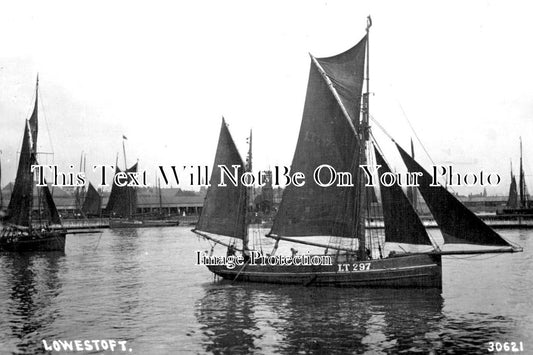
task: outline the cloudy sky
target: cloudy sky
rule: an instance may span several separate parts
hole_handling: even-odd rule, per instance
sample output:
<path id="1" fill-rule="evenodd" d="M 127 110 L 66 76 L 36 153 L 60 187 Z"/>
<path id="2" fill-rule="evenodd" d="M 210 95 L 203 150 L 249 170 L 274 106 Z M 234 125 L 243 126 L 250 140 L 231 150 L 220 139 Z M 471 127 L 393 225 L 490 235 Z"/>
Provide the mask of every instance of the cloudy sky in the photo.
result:
<path id="1" fill-rule="evenodd" d="M 139 158 L 140 168 L 152 176 L 157 165 L 212 165 L 221 118 L 225 117 L 242 153 L 246 150 L 245 140 L 249 130 L 254 129 L 254 160 L 256 168 L 291 164 L 302 113 L 310 61 L 308 52 L 318 57 L 334 55 L 351 47 L 364 35 L 367 14 L 373 18 L 370 41 L 371 65 L 372 115 L 406 148 L 413 134 L 408 119 L 435 163 L 453 163 L 462 172 L 482 170 L 502 174 L 502 186 L 487 191 L 502 194 L 507 192 L 510 159 L 518 165 L 518 137 L 523 137 L 527 174 L 533 171 L 533 53 L 531 46 L 533 4 L 526 1 L 260 1 L 76 1 L 20 1 L 2 4 L 0 16 L 0 140 L 3 185 L 14 178 L 24 122 L 32 110 L 36 73 L 40 75 L 41 120 L 39 150 L 54 153 L 54 162 L 65 168 L 69 164 L 78 165 L 81 152 L 87 152 L 87 164 L 113 164 L 117 153 L 122 151 L 122 135 L 126 135 L 128 165 Z M 419 143 L 415 142 L 422 164 L 430 164 Z"/>

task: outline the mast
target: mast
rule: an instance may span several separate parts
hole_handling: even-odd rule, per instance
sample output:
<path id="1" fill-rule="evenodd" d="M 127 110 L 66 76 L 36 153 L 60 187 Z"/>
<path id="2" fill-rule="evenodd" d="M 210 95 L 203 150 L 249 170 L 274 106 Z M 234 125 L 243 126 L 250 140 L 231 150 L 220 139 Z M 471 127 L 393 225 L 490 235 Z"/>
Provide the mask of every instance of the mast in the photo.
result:
<path id="1" fill-rule="evenodd" d="M 126 141 L 127 139 L 123 134 L 123 143 L 122 141 L 124 158 L 125 168 L 125 172 L 128 169 L 126 157 L 125 143 L 125 139 Z"/>
<path id="2" fill-rule="evenodd" d="M 369 97 L 370 93 L 369 84 L 369 30 L 372 25 L 370 14 L 367 18 L 366 37 L 366 72 L 365 77 L 366 87 L 366 91 L 363 95 L 362 112 L 362 116 L 360 126 L 360 135 L 362 142 L 360 145 L 359 159 L 360 157 L 359 165 L 365 165 L 367 161 L 366 156 L 366 147 L 369 136 Z M 360 259 L 365 260 L 367 259 L 366 246 L 365 213 L 363 213 L 362 209 L 366 204 L 366 189 L 364 186 L 364 180 L 362 177 L 362 171 L 358 174 L 360 175 L 358 187 L 360 193 L 356 194 L 360 197 L 357 202 L 359 206 L 356 210 L 359 212 L 358 228 L 357 229 L 359 244 L 359 255 Z"/>
<path id="3" fill-rule="evenodd" d="M 519 187 L 520 205 L 521 209 L 526 207 L 525 194 L 525 183 L 523 167 L 522 154 L 522 140 L 520 136 L 520 166 Z"/>
<path id="4" fill-rule="evenodd" d="M 123 136 L 123 142 L 122 140 L 124 158 L 125 170 L 123 171 L 127 172 L 128 169 L 126 157 L 125 142 L 126 139 L 127 141 L 127 138 L 124 134 Z M 132 216 L 131 203 L 131 198 L 129 190 L 127 190 L 128 202 L 128 218 L 131 218 Z"/>
<path id="5" fill-rule="evenodd" d="M 249 224 L 248 217 L 248 211 L 250 203 L 249 199 L 253 198 L 252 191 L 253 187 L 246 187 L 244 197 L 245 198 L 243 223 L 244 223 L 243 248 L 243 255 L 249 255 L 249 245 L 248 222 Z M 247 139 L 249 147 L 247 156 L 246 161 L 246 172 L 252 172 L 252 131 L 250 128 L 250 135 L 248 139 Z"/>
<path id="6" fill-rule="evenodd" d="M 158 177 L 157 181 L 159 197 L 159 202 L 160 210 L 159 212 L 161 216 L 163 214 L 162 203 L 162 196 L 161 191 L 160 180 Z"/>

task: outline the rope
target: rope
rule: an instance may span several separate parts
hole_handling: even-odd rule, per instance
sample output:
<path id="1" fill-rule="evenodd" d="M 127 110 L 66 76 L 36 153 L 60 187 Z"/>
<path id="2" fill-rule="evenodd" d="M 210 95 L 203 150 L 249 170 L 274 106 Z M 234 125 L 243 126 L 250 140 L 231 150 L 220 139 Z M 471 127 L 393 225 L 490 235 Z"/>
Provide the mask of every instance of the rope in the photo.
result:
<path id="1" fill-rule="evenodd" d="M 404 117 L 407 121 L 415 137 L 422 147 L 424 151 L 434 166 L 435 165 L 436 165 L 426 149 L 424 145 L 418 136 L 406 114 L 401 104 L 398 101 L 398 105 L 399 105 L 401 110 Z"/>

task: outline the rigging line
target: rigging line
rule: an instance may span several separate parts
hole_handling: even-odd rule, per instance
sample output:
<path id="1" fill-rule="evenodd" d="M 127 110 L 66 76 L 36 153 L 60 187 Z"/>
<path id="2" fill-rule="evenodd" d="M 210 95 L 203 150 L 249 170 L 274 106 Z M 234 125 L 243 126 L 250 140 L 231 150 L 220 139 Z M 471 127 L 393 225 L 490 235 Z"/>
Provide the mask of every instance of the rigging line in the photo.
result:
<path id="1" fill-rule="evenodd" d="M 39 103 L 41 107 L 45 124 L 47 131 L 49 141 L 52 153 L 52 164 L 54 164 L 55 157 L 54 152 L 51 136 L 48 124 L 48 121 L 46 117 L 46 113 L 44 108 L 44 104 L 41 96 L 40 91 L 38 92 L 39 98 Z"/>
<path id="2" fill-rule="evenodd" d="M 396 142 L 393 137 L 389 134 L 383 126 L 375 119 L 373 115 L 369 115 L 370 119 L 380 128 L 385 135 L 395 143 L 397 143 Z"/>
<path id="3" fill-rule="evenodd" d="M 398 106 L 399 105 L 401 110 L 404 117 L 407 121 L 415 137 L 422 147 L 424 151 L 429 158 L 433 165 L 435 165 L 435 164 L 432 158 L 422 142 L 414 129 L 414 128 L 404 110 L 401 104 L 401 103 L 398 102 Z"/>

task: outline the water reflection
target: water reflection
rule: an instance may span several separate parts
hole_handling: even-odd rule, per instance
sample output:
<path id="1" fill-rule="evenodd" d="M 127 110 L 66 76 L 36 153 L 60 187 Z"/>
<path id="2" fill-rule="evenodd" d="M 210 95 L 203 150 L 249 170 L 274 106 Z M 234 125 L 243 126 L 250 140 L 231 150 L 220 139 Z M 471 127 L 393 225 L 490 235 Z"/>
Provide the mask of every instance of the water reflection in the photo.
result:
<path id="1" fill-rule="evenodd" d="M 487 343 L 509 333 L 511 325 L 505 317 L 496 317 L 483 314 L 471 314 L 465 315 L 447 314 L 443 311 L 444 301 L 439 290 L 419 290 L 308 288 L 284 286 L 245 284 L 230 284 L 225 281 L 205 286 L 205 295 L 197 304 L 195 313 L 202 330 L 204 350 L 208 352 L 247 353 L 251 351 L 285 353 L 381 353 L 400 353 L 444 351 L 452 348 L 477 353 L 486 352 Z"/>
<path id="2" fill-rule="evenodd" d="M 140 241 L 137 229 L 124 228 L 126 229 L 115 229 L 111 231 L 113 236 L 110 242 L 110 252 L 107 260 L 105 264 L 112 269 L 113 280 L 109 280 L 109 295 L 113 296 L 112 305 L 118 310 L 113 328 L 119 330 L 131 328 L 135 328 L 141 312 L 139 292 L 142 285 L 141 274 L 142 269 L 140 264 L 139 255 Z"/>
<path id="3" fill-rule="evenodd" d="M 255 350 L 266 352 L 296 353 L 301 352 L 319 353 L 325 351 L 332 352 L 355 352 L 405 349 L 402 339 L 411 344 L 419 337 L 422 344 L 427 343 L 430 350 L 433 344 L 431 337 L 425 341 L 426 335 L 432 332 L 437 320 L 442 317 L 443 300 L 439 291 L 399 290 L 367 290 L 324 288 L 281 287 L 273 285 L 263 285 L 245 284 L 233 285 L 224 282 L 206 286 L 205 295 L 198 303 L 196 309 L 196 316 L 202 327 L 204 349 L 209 352 L 239 352 L 244 353 Z"/>
<path id="4" fill-rule="evenodd" d="M 197 318 L 202 325 L 202 333 L 211 340 L 205 343 L 205 351 L 209 352 L 240 353 L 249 353 L 257 349 L 254 343 L 256 336 L 254 335 L 259 329 L 255 321 L 254 316 L 255 298 L 253 289 L 240 287 L 236 287 L 220 288 L 217 287 L 213 288 L 209 288 L 206 295 L 201 301 L 195 312 Z"/>
<path id="5" fill-rule="evenodd" d="M 8 318 L 7 320 L 13 336 L 18 339 L 16 347 L 17 351 L 35 353 L 43 351 L 38 334 L 45 333 L 49 325 L 53 323 L 58 316 L 58 309 L 52 305 L 57 297 L 61 292 L 61 283 L 58 276 L 58 271 L 64 257 L 64 253 L 6 253 L 3 259 L 3 268 L 6 274 L 6 284 L 10 301 Z"/>

